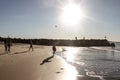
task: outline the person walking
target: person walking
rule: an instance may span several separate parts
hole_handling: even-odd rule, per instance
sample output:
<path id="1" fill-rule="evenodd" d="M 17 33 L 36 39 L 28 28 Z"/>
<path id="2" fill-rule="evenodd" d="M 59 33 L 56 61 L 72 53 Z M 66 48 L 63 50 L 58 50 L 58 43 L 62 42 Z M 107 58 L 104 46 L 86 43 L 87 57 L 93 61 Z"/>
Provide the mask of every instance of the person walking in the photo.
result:
<path id="1" fill-rule="evenodd" d="M 30 44 L 29 51 L 32 49 L 33 52 L 33 43 L 31 39 L 30 41 Z"/>
<path id="2" fill-rule="evenodd" d="M 4 41 L 5 53 L 7 50 L 7 39 L 4 39 Z"/>
<path id="3" fill-rule="evenodd" d="M 115 49 L 115 43 L 111 43 L 112 48 Z"/>
<path id="4" fill-rule="evenodd" d="M 56 47 L 54 46 L 52 47 L 53 53 L 53 58 L 54 56 L 56 51 Z"/>
<path id="5" fill-rule="evenodd" d="M 12 45 L 10 37 L 8 37 L 7 42 L 7 48 L 8 50 L 6 51 L 10 52 L 11 50 L 10 51 L 11 47 L 11 43 Z"/>

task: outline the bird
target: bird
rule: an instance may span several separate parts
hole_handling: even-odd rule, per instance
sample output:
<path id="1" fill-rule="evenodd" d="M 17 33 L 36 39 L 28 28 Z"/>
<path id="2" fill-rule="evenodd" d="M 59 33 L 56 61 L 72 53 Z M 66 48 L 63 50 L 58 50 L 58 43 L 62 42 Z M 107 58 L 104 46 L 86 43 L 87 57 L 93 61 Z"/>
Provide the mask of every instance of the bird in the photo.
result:
<path id="1" fill-rule="evenodd" d="M 59 26 L 55 25 L 55 29 L 56 28 Z"/>

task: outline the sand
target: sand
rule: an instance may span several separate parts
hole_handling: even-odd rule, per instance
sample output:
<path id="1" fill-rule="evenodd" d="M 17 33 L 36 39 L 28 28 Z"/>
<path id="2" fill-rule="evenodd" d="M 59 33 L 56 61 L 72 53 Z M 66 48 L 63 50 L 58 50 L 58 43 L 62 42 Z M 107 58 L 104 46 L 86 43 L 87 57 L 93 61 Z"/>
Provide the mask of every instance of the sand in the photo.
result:
<path id="1" fill-rule="evenodd" d="M 53 58 L 52 53 L 52 46 L 42 46 L 34 45 L 34 51 L 29 51 L 29 45 L 27 44 L 13 44 L 13 46 L 11 48 L 11 52 L 5 52 L 4 49 L 4 45 L 2 44 L 0 44 L 0 80 L 100 80 L 102 79 L 93 77 L 85 76 L 78 75 L 78 72 L 81 72 L 75 69 L 75 67 L 69 64 L 63 59 L 60 56 L 56 55 Z"/>
<path id="2" fill-rule="evenodd" d="M 52 55 L 51 46 L 34 46 L 34 51 L 28 51 L 29 45 L 25 44 L 13 44 L 12 48 L 10 53 L 4 52 L 4 45 L 0 44 L 0 80 L 75 80 L 77 72 L 74 67 L 66 63 L 64 60 L 57 56 L 55 55 L 53 58 Z"/>

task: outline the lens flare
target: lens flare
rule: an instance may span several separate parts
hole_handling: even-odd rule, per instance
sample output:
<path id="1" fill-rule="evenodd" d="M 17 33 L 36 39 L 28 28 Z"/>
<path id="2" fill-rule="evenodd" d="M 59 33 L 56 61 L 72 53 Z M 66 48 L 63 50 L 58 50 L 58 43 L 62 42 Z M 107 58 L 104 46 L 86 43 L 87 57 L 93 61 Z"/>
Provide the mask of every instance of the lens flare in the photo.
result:
<path id="1" fill-rule="evenodd" d="M 83 13 L 82 12 L 82 8 L 81 10 L 80 5 L 76 4 L 72 2 L 62 8 L 63 11 L 61 17 L 60 18 L 62 19 L 60 19 L 62 23 L 66 24 L 67 25 L 75 25 L 80 22 L 80 21 L 82 18 Z"/>

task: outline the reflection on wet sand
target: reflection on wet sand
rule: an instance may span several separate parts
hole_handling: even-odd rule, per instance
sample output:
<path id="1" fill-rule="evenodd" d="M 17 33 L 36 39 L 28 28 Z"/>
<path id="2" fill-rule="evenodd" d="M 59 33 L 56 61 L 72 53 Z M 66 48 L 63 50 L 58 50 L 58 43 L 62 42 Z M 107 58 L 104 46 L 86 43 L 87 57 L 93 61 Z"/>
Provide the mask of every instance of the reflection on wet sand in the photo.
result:
<path id="1" fill-rule="evenodd" d="M 83 47 L 75 48 L 77 47 L 64 47 L 64 51 L 61 51 L 62 56 L 61 57 L 67 61 L 65 62 L 67 62 L 75 67 L 78 72 L 77 76 L 78 76 L 80 80 L 82 76 L 83 79 L 83 75 L 85 77 L 90 77 L 89 80 L 92 78 L 96 80 L 102 80 L 104 76 L 105 79 L 105 76 L 109 77 L 114 76 L 114 77 L 119 75 L 120 77 L 120 51 L 113 49 L 112 49 L 108 47 L 95 47 L 91 48 Z M 84 79 L 82 80 L 86 80 L 88 79 Z M 62 48 L 61 50 L 63 50 Z"/>

